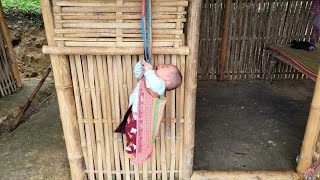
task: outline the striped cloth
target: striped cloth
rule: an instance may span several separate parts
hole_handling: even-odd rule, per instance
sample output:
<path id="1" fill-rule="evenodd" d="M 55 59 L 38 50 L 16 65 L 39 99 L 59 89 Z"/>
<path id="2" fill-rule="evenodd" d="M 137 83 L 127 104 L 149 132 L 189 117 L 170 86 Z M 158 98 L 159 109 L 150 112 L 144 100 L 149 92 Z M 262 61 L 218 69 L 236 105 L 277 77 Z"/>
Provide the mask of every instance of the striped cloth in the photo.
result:
<path id="1" fill-rule="evenodd" d="M 271 51 L 272 52 L 276 55 L 278 59 L 292 66 L 296 69 L 303 73 L 310 78 L 316 82 L 318 69 L 320 65 L 320 51 L 318 48 L 314 50 L 312 51 L 307 51 L 299 49 L 294 49 L 290 47 L 290 44 L 274 44 L 270 45 L 267 45 L 267 50 Z M 319 47 L 320 44 L 317 44 L 317 47 Z"/>

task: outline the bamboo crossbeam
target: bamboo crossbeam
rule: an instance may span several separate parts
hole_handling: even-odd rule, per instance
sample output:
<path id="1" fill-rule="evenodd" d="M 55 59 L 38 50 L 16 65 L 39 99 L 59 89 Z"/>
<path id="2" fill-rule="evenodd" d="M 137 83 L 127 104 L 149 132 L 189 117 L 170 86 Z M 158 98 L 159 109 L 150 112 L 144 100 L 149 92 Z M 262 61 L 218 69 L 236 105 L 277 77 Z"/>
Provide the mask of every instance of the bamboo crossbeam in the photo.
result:
<path id="1" fill-rule="evenodd" d="M 297 173 L 292 171 L 195 171 L 192 176 L 191 180 L 207 180 L 214 179 L 221 180 L 219 179 L 234 180 L 257 180 L 255 179 L 264 180 L 299 180 L 299 177 Z"/>
<path id="2" fill-rule="evenodd" d="M 44 54 L 66 55 L 85 55 L 89 54 L 98 55 L 142 55 L 143 53 L 143 48 L 109 48 L 89 47 L 91 48 L 85 47 L 63 47 L 63 48 L 52 46 L 43 46 L 42 50 Z M 189 48 L 186 46 L 181 46 L 177 48 L 171 48 L 161 47 L 153 48 L 152 51 L 153 54 L 169 54 L 184 55 L 188 55 L 189 53 Z"/>

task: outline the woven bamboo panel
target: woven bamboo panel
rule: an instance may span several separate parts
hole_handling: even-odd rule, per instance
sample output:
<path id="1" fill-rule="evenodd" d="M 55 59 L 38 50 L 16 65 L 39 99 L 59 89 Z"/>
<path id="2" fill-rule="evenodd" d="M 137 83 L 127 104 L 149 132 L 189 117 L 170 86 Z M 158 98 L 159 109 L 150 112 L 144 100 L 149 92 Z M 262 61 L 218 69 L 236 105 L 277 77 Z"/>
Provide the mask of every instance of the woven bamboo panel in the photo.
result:
<path id="1" fill-rule="evenodd" d="M 77 113 L 83 152 L 86 166 L 86 172 L 91 179 L 94 177 L 107 177 L 108 179 L 114 176 L 119 179 L 123 175 L 128 179 L 132 179 L 140 177 L 144 179 L 150 179 L 156 177 L 166 179 L 171 176 L 174 177 L 179 177 L 179 171 L 182 171 L 182 161 L 183 163 L 182 151 L 183 144 L 181 140 L 183 136 L 184 122 L 183 112 L 184 102 L 184 83 L 179 89 L 165 93 L 168 100 L 165 116 L 162 122 L 159 135 L 156 140 L 153 153 L 150 159 L 142 165 L 138 166 L 132 166 L 128 157 L 124 150 L 126 137 L 112 132 L 118 125 L 126 112 L 128 98 L 138 80 L 131 74 L 135 64 L 142 56 L 93 56 L 91 55 L 83 56 L 78 55 L 74 56 L 69 56 L 70 61 Z M 165 55 L 158 55 L 153 57 L 155 65 L 169 63 L 177 65 L 185 75 L 185 56 Z"/>
<path id="2" fill-rule="evenodd" d="M 89 3 L 86 2 L 80 3 L 76 1 L 56 1 L 53 7 L 55 23 L 55 30 L 56 36 L 53 38 L 66 46 L 86 46 L 109 47 L 143 47 L 141 32 L 140 16 L 141 16 L 141 0 L 113 1 L 93 1 Z M 182 44 L 183 24 L 186 20 L 186 8 L 188 4 L 188 1 L 153 1 L 152 6 L 152 11 L 153 21 L 152 25 L 153 31 L 153 47 L 172 47 L 178 44 Z M 181 26 L 177 26 L 177 24 L 181 24 Z"/>
<path id="3" fill-rule="evenodd" d="M 227 61 L 225 69 L 225 78 L 230 80 L 251 79 L 260 79 L 265 77 L 268 63 L 271 57 L 265 52 L 265 45 L 275 43 L 288 43 L 295 39 L 298 40 L 309 40 L 311 32 L 310 15 L 311 0 L 276 0 L 272 1 L 268 0 L 233 0 L 231 7 L 231 16 L 229 24 L 229 33 L 228 42 Z M 198 71 L 201 79 L 216 79 L 219 65 L 222 30 L 224 7 L 224 0 L 203 0 L 202 21 L 200 37 L 199 66 Z M 306 77 L 292 68 L 292 67 L 280 62 L 277 62 L 275 74 L 275 78 L 304 78 Z"/>
<path id="4" fill-rule="evenodd" d="M 2 6 L 0 1 L 0 98 L 7 95 L 11 94 L 16 91 L 21 85 L 20 75 L 19 75 L 17 66 L 14 59 L 14 56 L 12 44 L 9 34 L 8 28 L 4 16 Z"/>
<path id="5" fill-rule="evenodd" d="M 74 104 L 76 111 L 76 127 L 74 132 L 79 131 L 79 136 L 76 134 L 72 142 L 75 146 L 80 143 L 83 157 L 83 170 L 87 179 L 172 179 L 177 178 L 181 179 L 185 176 L 184 165 L 186 158 L 192 159 L 193 154 L 186 157 L 184 153 L 185 120 L 184 116 L 185 100 L 186 51 L 184 27 L 186 20 L 188 1 L 182 0 L 175 1 L 165 0 L 158 0 L 152 1 L 152 21 L 153 49 L 158 49 L 168 48 L 172 49 L 173 54 L 163 53 L 165 54 L 154 53 L 152 60 L 152 65 L 173 64 L 180 69 L 184 80 L 179 88 L 166 93 L 167 102 L 164 117 L 162 121 L 159 134 L 153 147 L 153 154 L 148 161 L 140 165 L 132 165 L 131 160 L 125 152 L 126 137 L 113 132 L 125 115 L 129 96 L 135 87 L 137 80 L 132 73 L 136 63 L 143 58 L 143 53 L 131 55 L 112 52 L 103 54 L 88 54 L 84 53 L 76 54 L 72 52 L 73 48 L 84 48 L 98 50 L 105 47 L 109 52 L 114 49 L 123 52 L 143 47 L 140 22 L 141 0 L 84 1 L 42 0 L 42 8 L 45 20 L 48 42 L 51 48 L 55 50 L 50 52 L 57 55 L 51 55 L 57 90 L 64 96 L 58 97 L 61 114 L 69 114 Z M 65 137 L 72 132 L 70 127 L 72 123 L 62 120 L 65 132 Z M 66 100 L 66 94 L 71 86 L 74 96 Z M 67 148 L 78 152 L 67 139 Z M 184 53 L 179 53 L 179 47 L 183 49 Z M 72 161 L 69 157 L 70 166 L 73 167 Z M 73 141 L 79 137 L 80 142 Z M 76 156 L 70 152 L 69 156 Z M 62 53 L 63 48 L 68 49 Z M 74 177 L 80 177 L 77 173 Z"/>
<path id="6" fill-rule="evenodd" d="M 16 91 L 17 90 L 17 86 L 16 81 L 13 75 L 12 70 L 12 63 L 11 59 L 8 54 L 8 52 L 4 38 L 2 30 L 0 30 L 0 53 L 1 51 L 0 58 L 0 97 L 2 97 L 10 94 Z"/>

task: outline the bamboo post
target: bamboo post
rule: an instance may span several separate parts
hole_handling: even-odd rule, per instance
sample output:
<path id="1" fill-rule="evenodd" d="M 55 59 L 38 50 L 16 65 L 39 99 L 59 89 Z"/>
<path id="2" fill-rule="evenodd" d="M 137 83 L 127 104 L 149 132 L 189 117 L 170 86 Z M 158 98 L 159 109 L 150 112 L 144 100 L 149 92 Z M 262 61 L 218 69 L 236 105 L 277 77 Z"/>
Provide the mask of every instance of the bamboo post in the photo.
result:
<path id="1" fill-rule="evenodd" d="M 194 180 L 203 180 L 216 179 L 241 180 L 248 180 L 252 179 L 267 180 L 299 180 L 299 177 L 297 173 L 292 171 L 195 171 L 191 179 Z"/>
<path id="2" fill-rule="evenodd" d="M 199 36 L 201 9 L 202 4 L 202 0 L 189 0 L 188 16 L 187 39 L 187 44 L 190 49 L 190 53 L 187 57 L 186 68 L 187 73 L 185 79 L 185 109 L 184 113 L 185 121 L 184 156 L 184 179 L 190 179 L 192 174 L 193 162 L 194 149 L 195 127 L 195 111 L 196 99 L 197 77 L 198 51 L 199 49 Z"/>
<path id="3" fill-rule="evenodd" d="M 51 59 L 52 67 L 55 79 L 55 83 L 59 105 L 60 113 L 64 134 L 70 167 L 72 179 L 85 179 L 85 173 L 83 167 L 83 154 L 81 148 L 80 135 L 77 120 L 77 116 L 73 88 L 71 77 L 70 66 L 67 56 L 62 56 L 50 55 Z M 41 5 L 44 22 L 46 29 L 47 40 L 49 45 L 55 45 L 55 41 L 53 39 L 54 34 L 53 32 L 54 26 L 52 22 L 53 18 L 50 0 L 41 0 Z"/>
<path id="4" fill-rule="evenodd" d="M 303 175 L 306 171 L 311 165 L 312 161 L 312 157 L 315 150 L 317 138 L 319 134 L 320 126 L 320 120 L 319 122 L 320 116 L 320 69 L 319 69 L 316 83 L 314 92 L 309 115 L 306 129 L 302 146 L 300 156 L 299 162 L 297 167 L 297 171 L 299 175 Z"/>
<path id="5" fill-rule="evenodd" d="M 228 34 L 229 28 L 229 23 L 231 14 L 231 10 L 232 0 L 226 0 L 225 5 L 224 13 L 223 28 L 222 39 L 220 55 L 219 68 L 218 80 L 223 80 L 224 78 L 224 72 L 227 59 L 227 52 L 228 44 L 229 32 Z"/>
<path id="6" fill-rule="evenodd" d="M 12 69 L 13 75 L 16 81 L 17 86 L 18 88 L 21 87 L 21 79 L 18 68 L 17 62 L 16 62 L 14 53 L 12 43 L 10 36 L 8 27 L 4 17 L 3 6 L 2 8 L 2 4 L 0 1 L 0 14 L 1 28 L 3 31 L 3 32 L 7 46 L 10 59 L 12 63 Z"/>

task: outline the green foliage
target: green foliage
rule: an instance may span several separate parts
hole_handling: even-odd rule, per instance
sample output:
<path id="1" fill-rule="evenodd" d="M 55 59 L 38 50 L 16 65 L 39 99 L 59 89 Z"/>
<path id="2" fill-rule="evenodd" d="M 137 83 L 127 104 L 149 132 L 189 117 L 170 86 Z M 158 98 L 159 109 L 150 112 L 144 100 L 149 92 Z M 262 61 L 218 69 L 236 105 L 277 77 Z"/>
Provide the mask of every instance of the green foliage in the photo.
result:
<path id="1" fill-rule="evenodd" d="M 12 8 L 26 12 L 35 13 L 40 13 L 40 0 L 2 0 L 2 4 L 3 6 L 5 11 L 10 11 L 10 9 L 14 9 Z"/>

